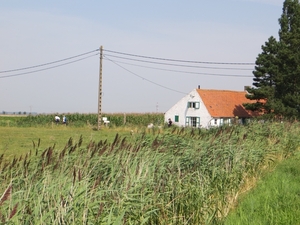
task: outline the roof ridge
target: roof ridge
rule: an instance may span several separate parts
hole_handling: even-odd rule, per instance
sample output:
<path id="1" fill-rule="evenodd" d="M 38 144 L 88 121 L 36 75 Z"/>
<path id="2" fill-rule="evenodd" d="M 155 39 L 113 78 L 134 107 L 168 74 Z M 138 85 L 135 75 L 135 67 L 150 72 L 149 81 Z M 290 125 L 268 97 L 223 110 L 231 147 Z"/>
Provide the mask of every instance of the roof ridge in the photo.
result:
<path id="1" fill-rule="evenodd" d="M 244 92 L 242 93 L 247 92 L 245 90 L 243 91 L 229 90 L 225 90 L 211 89 L 197 89 L 195 90 L 199 90 L 202 91 L 200 90 L 208 91 L 212 91 L 227 92 Z"/>

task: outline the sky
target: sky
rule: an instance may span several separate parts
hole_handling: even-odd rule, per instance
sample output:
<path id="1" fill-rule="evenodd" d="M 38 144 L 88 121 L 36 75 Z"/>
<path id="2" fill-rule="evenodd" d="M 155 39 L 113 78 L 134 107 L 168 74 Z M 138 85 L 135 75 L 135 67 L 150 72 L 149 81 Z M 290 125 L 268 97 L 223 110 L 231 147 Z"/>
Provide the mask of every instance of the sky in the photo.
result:
<path id="1" fill-rule="evenodd" d="M 272 36 L 278 39 L 279 24 L 278 20 L 282 13 L 283 0 L 191 0 L 187 1 L 169 0 L 158 0 L 146 1 L 136 0 L 118 1 L 114 0 L 106 1 L 88 0 L 84 1 L 72 0 L 32 1 L 0 0 L 0 112 L 75 113 L 98 113 L 99 74 L 100 68 L 100 45 L 103 49 L 102 72 L 102 113 L 134 113 L 165 112 L 191 91 L 196 88 L 243 91 L 245 86 L 251 86 L 253 81 L 253 71 L 256 58 L 262 51 L 261 46 Z"/>

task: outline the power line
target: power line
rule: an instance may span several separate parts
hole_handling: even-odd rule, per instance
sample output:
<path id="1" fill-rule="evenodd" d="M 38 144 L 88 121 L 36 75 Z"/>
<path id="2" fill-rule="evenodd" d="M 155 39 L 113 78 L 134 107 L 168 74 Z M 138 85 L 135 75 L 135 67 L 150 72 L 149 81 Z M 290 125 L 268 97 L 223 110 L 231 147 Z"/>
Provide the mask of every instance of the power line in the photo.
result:
<path id="1" fill-rule="evenodd" d="M 107 54 L 104 56 L 110 61 L 116 64 L 131 73 L 134 72 L 129 71 L 125 68 L 117 64 L 117 62 L 129 65 L 159 70 L 165 71 L 185 73 L 188 74 L 206 75 L 209 76 L 223 76 L 240 78 L 247 77 L 251 77 L 253 76 L 241 75 L 223 74 L 194 72 L 178 70 L 166 69 L 152 67 L 133 64 L 118 61 L 114 61 L 105 56 L 108 56 L 128 60 L 161 65 L 182 67 L 191 68 L 215 69 L 232 70 L 254 70 L 252 69 L 246 68 L 210 67 L 202 66 L 188 65 L 169 63 L 151 61 L 147 60 L 143 60 L 125 57 L 115 55 Z M 236 63 L 214 62 L 206 62 L 194 61 L 171 59 L 161 58 L 137 55 L 108 50 L 103 49 L 103 51 L 111 52 L 112 53 L 143 58 L 175 62 L 186 63 L 198 63 L 219 64 L 244 65 L 252 65 L 252 63 Z M 55 61 L 33 66 L 3 71 L 0 71 L 0 73 L 7 73 L 36 68 L 61 62 L 83 56 L 100 50 L 98 49 L 91 51 L 74 56 Z M 98 54 L 91 55 L 80 59 L 65 63 L 37 70 L 8 75 L 0 76 L 0 78 L 5 78 L 19 76 L 38 72 L 47 70 L 77 62 L 96 55 L 100 55 Z M 162 86 L 144 78 L 136 74 L 135 75 L 141 78 L 157 85 Z"/>
<path id="2" fill-rule="evenodd" d="M 153 84 L 157 86 L 159 86 L 165 89 L 167 89 L 178 93 L 185 94 L 189 94 L 184 92 L 183 92 L 173 89 L 167 87 L 152 81 L 141 76 L 129 70 L 115 62 L 116 61 L 111 60 L 107 57 L 104 58 L 106 58 L 110 61 L 123 69 L 132 74 L 142 79 L 147 81 L 148 82 Z"/>
<path id="3" fill-rule="evenodd" d="M 254 69 L 248 68 L 233 68 L 225 67 L 208 67 L 202 66 L 184 65 L 180 64 L 164 63 L 151 61 L 141 60 L 131 58 L 116 56 L 108 54 L 104 54 L 107 56 L 113 57 L 121 59 L 129 60 L 133 61 L 149 63 L 154 64 L 164 65 L 173 66 L 181 67 L 194 68 L 212 69 L 232 70 L 244 70 L 251 71 Z"/>
<path id="4" fill-rule="evenodd" d="M 103 51 L 110 52 L 112 53 L 124 55 L 136 57 L 145 58 L 158 60 L 169 61 L 178 62 L 189 63 L 206 64 L 220 64 L 237 65 L 255 65 L 255 63 L 239 62 L 216 62 L 198 61 L 180 60 L 176 59 L 160 58 L 156 57 L 152 57 L 140 55 L 133 54 L 120 52 L 116 51 L 109 50 L 103 49 Z"/>
<path id="5" fill-rule="evenodd" d="M 25 75 L 38 72 L 47 70 L 63 66 L 73 63 L 84 60 L 85 59 L 98 55 L 100 54 L 98 53 L 93 55 L 92 55 L 79 59 L 69 62 L 57 65 L 54 66 L 41 69 L 27 72 L 20 73 L 8 75 L 0 76 L 0 80 L 2 78 L 6 78 L 18 76 Z"/>
<path id="6" fill-rule="evenodd" d="M 250 75 L 242 75 L 224 74 L 206 73 L 195 72 L 187 71 L 174 70 L 168 69 L 159 68 L 153 67 L 145 66 L 134 64 L 118 61 L 113 60 L 109 59 L 108 60 L 115 63 L 119 63 L 129 65 L 145 68 L 155 69 L 157 70 L 173 72 L 183 73 L 190 74 L 202 75 L 213 76 L 228 77 L 243 78 L 254 77 Z M 105 56 L 107 56 L 106 54 Z"/>
<path id="7" fill-rule="evenodd" d="M 91 51 L 81 54 L 74 56 L 59 60 L 51 62 L 38 65 L 27 67 L 15 69 L 3 71 L 0 71 L 0 73 L 5 73 L 14 72 L 18 71 L 23 70 L 31 69 L 44 66 L 53 64 L 68 60 L 86 55 L 94 52 L 99 51 L 99 49 L 98 49 Z"/>

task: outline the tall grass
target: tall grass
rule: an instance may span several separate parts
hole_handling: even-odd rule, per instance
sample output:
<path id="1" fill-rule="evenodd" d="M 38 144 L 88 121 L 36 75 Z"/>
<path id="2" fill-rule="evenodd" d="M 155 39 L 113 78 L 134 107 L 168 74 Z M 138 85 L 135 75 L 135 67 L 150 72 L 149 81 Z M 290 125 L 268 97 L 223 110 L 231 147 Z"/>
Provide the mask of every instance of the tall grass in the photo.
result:
<path id="1" fill-rule="evenodd" d="M 92 141 L 86 146 L 82 146 L 82 137 L 77 140 L 70 138 L 62 149 L 56 149 L 54 145 L 42 150 L 37 144 L 25 157 L 15 158 L 9 163 L 0 163 L 0 189 L 4 194 L 11 183 L 12 189 L 8 198 L 1 206 L 1 221 L 6 222 L 28 224 L 216 224 L 221 223 L 235 203 L 241 191 L 247 189 L 247 180 L 260 176 L 262 170 L 266 169 L 276 161 L 294 154 L 298 147 L 299 123 L 293 123 L 254 123 L 248 126 L 234 126 L 208 130 L 196 129 L 173 128 L 162 131 L 158 130 L 151 132 L 133 133 L 131 137 L 123 137 L 117 134 L 112 142 L 102 140 L 98 142 Z"/>

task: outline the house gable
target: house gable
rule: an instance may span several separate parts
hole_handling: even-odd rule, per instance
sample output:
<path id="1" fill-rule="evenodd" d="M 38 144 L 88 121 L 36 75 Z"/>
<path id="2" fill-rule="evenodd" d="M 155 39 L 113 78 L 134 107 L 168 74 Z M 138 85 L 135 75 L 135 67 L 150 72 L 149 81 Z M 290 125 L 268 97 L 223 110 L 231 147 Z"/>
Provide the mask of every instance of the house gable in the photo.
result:
<path id="1" fill-rule="evenodd" d="M 208 112 L 201 98 L 197 92 L 196 89 L 195 89 L 185 96 L 169 109 L 165 114 L 165 122 L 167 122 L 169 118 L 175 123 L 172 124 L 179 126 L 186 126 L 190 122 L 191 118 L 195 118 L 197 122 L 200 121 L 200 122 L 199 126 L 206 127 L 207 124 L 211 117 Z"/>

